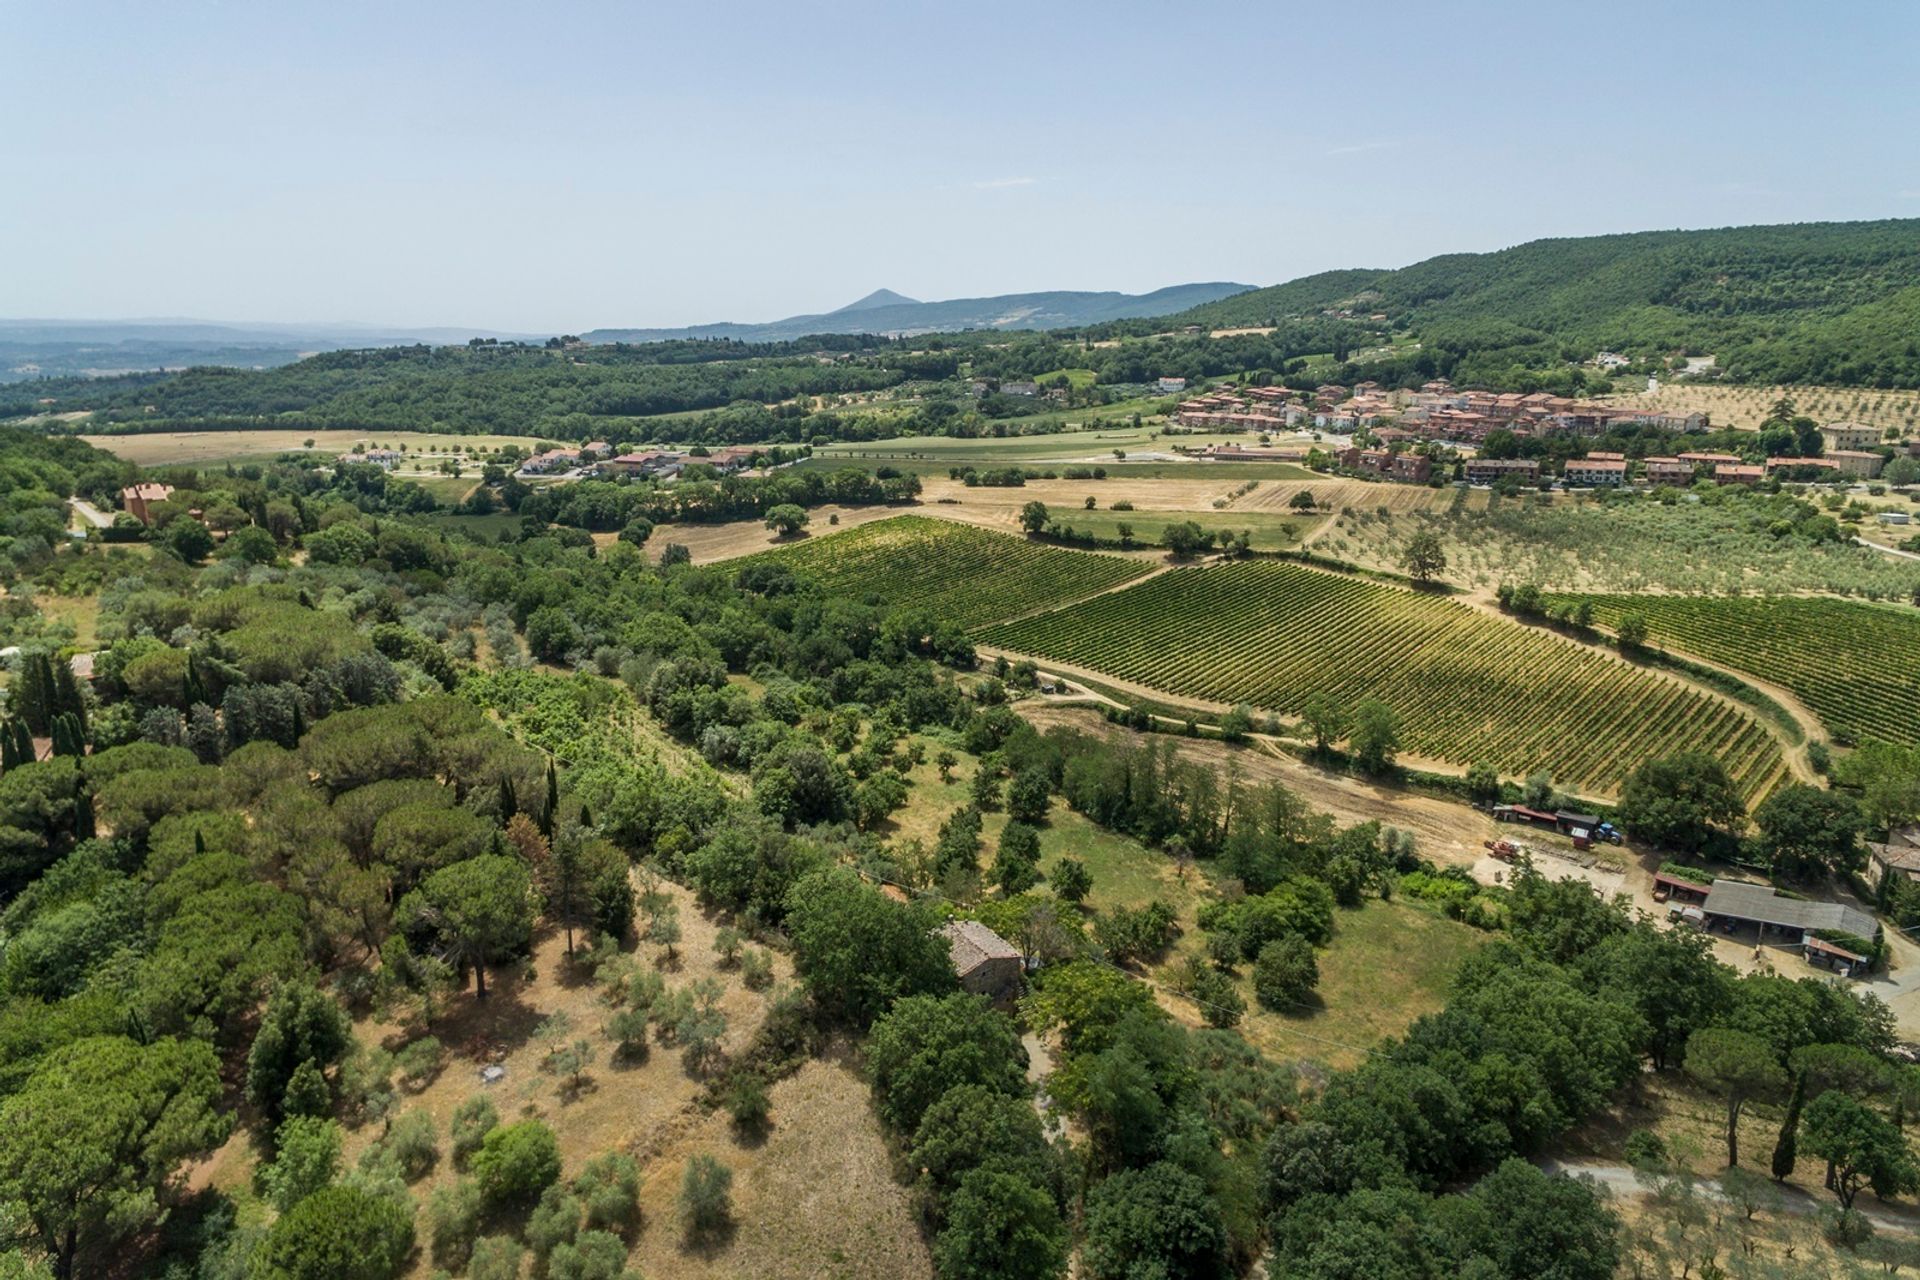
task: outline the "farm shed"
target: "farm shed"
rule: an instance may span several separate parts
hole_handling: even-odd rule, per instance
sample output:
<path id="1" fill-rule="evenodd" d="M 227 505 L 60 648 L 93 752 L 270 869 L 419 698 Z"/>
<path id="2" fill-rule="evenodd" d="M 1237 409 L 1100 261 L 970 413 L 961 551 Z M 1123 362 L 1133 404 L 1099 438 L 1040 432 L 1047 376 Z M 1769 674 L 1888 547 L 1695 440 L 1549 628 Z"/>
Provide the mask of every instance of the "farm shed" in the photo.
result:
<path id="1" fill-rule="evenodd" d="M 1548 826 L 1557 826 L 1557 819 L 1555 814 L 1519 805 L 1495 805 L 1491 813 L 1497 821 L 1508 822 L 1522 822 Z"/>
<path id="2" fill-rule="evenodd" d="M 1024 977 L 1025 963 L 1022 953 L 992 930 L 977 921 L 955 920 L 943 925 L 939 931 L 949 940 L 951 960 L 963 988 L 972 993 L 998 999 L 1009 997 L 1017 992 Z"/>
<path id="3" fill-rule="evenodd" d="M 1792 942 L 1804 942 L 1815 930 L 1837 930 L 1871 940 L 1880 934 L 1880 924 L 1868 914 L 1844 904 L 1783 897 L 1770 886 L 1715 879 L 1702 908 L 1709 919 L 1758 926 L 1763 942 L 1771 929 Z"/>
<path id="4" fill-rule="evenodd" d="M 1653 875 L 1655 895 L 1665 894 L 1667 898 L 1675 901 L 1691 903 L 1704 901 L 1710 891 L 1707 886 L 1683 877 L 1660 871 Z"/>
<path id="5" fill-rule="evenodd" d="M 1602 820 L 1598 815 L 1566 810 L 1557 810 L 1553 816 L 1554 823 L 1561 832 L 1571 834 L 1577 829 L 1584 829 L 1590 832 L 1601 824 Z"/>

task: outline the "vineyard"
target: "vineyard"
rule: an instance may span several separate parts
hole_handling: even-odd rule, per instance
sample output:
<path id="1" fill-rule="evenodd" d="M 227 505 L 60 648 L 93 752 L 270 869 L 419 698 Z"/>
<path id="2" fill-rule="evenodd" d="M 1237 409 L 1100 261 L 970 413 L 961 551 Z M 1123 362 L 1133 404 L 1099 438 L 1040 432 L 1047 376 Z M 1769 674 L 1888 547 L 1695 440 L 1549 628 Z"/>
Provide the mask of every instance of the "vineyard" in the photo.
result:
<path id="1" fill-rule="evenodd" d="M 1868 737 L 1911 745 L 1920 744 L 1920 685 L 1913 674 L 1920 669 L 1920 612 L 1905 606 L 1880 607 L 1822 598 L 1699 597 L 1604 595 L 1590 597 L 1597 621 L 1611 628 L 1625 612 L 1636 612 L 1648 621 L 1652 644 L 1678 649 L 1785 686 L 1820 717 L 1836 740 L 1849 743 Z M 1579 597 L 1559 597 L 1564 604 Z"/>
<path id="2" fill-rule="evenodd" d="M 1748 713 L 1672 678 L 1637 670 L 1571 641 L 1483 615 L 1440 598 L 1280 563 L 1254 561 L 1178 571 L 1056 611 L 985 629 L 981 639 L 994 645 L 1092 668 L 1174 694 L 1299 714 L 1312 694 L 1324 690 L 1344 706 L 1375 697 L 1398 712 L 1403 751 L 1464 766 L 1482 760 L 1515 777 L 1545 768 L 1559 784 L 1588 794 L 1611 793 L 1640 760 L 1692 748 L 1720 757 L 1748 797 L 1758 799 L 1785 777 L 1785 766 L 1776 740 Z"/>
<path id="3" fill-rule="evenodd" d="M 1023 538 L 943 520 L 907 515 L 767 551 L 749 559 L 783 564 L 819 583 L 833 594 L 856 600 L 870 598 L 888 606 L 926 608 L 937 616 L 969 628 L 1091 595 L 1145 573 L 1147 563 L 1118 556 L 1089 554 L 1031 543 Z"/>

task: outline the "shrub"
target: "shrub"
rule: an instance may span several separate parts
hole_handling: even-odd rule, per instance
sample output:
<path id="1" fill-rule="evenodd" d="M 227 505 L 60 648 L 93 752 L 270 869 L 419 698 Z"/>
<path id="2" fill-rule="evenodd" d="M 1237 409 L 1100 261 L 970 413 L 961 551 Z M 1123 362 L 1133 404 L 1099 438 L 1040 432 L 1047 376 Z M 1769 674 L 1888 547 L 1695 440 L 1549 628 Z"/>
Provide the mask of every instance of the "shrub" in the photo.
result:
<path id="1" fill-rule="evenodd" d="M 461 1179 L 452 1184 L 436 1188 L 427 1201 L 425 1216 L 431 1252 L 435 1263 L 456 1270 L 465 1265 L 474 1251 L 482 1209 L 482 1199 L 478 1186 L 470 1179 Z"/>
<path id="2" fill-rule="evenodd" d="M 476 1241 L 466 1273 L 467 1280 L 520 1280 L 522 1246 L 507 1236 L 490 1236 Z"/>
<path id="3" fill-rule="evenodd" d="M 723 1104 L 737 1129 L 745 1134 L 758 1135 L 765 1132 L 770 1114 L 770 1097 L 765 1080 L 758 1072 L 743 1071 L 735 1074 L 728 1084 L 723 1097 Z"/>
<path id="4" fill-rule="evenodd" d="M 395 1056 L 394 1065 L 403 1083 L 412 1088 L 418 1089 L 429 1083 L 439 1073 L 444 1057 L 443 1047 L 437 1038 L 429 1035 L 420 1037 L 401 1048 Z"/>
<path id="5" fill-rule="evenodd" d="M 1311 994 L 1319 976 L 1311 942 L 1296 934 L 1290 934 L 1269 942 L 1261 949 L 1254 965 L 1253 980 L 1256 994 L 1264 1006 L 1277 1009 L 1302 1002 Z"/>
<path id="6" fill-rule="evenodd" d="M 498 1112 L 491 1100 L 484 1095 L 475 1095 L 460 1104 L 455 1110 L 451 1125 L 452 1154 L 456 1165 L 463 1166 L 480 1150 L 487 1136 L 499 1126 Z"/>
<path id="7" fill-rule="evenodd" d="M 697 1240 L 711 1239 L 723 1233 L 731 1222 L 731 1170 L 710 1155 L 690 1157 L 685 1168 L 679 1200 L 682 1225 L 688 1237 Z"/>
<path id="8" fill-rule="evenodd" d="M 528 1219 L 524 1237 L 538 1265 L 547 1260 L 554 1249 L 575 1239 L 580 1229 L 582 1210 L 581 1201 L 563 1186 L 553 1185 L 546 1188 Z"/>
<path id="9" fill-rule="evenodd" d="M 575 1241 L 558 1246 L 548 1260 L 547 1273 L 549 1280 L 638 1280 L 637 1276 L 626 1269 L 627 1246 L 618 1236 L 602 1231 L 585 1231 Z"/>
<path id="10" fill-rule="evenodd" d="M 573 1189 L 584 1205 L 586 1226 L 591 1230 L 624 1231 L 637 1227 L 639 1220 L 639 1177 L 637 1164 L 632 1157 L 619 1152 L 608 1152 L 588 1162 L 574 1180 Z"/>
<path id="11" fill-rule="evenodd" d="M 530 1120 L 491 1130 L 472 1161 L 473 1170 L 486 1200 L 492 1204 L 531 1203 L 559 1177 L 560 1160 L 553 1132 L 540 1121 Z"/>
<path id="12" fill-rule="evenodd" d="M 417 1108 L 405 1112 L 396 1119 L 382 1139 L 369 1149 L 368 1156 L 391 1160 L 408 1181 L 414 1181 L 432 1171 L 438 1159 L 439 1151 L 433 1118 L 427 1110 Z M 363 1157 L 364 1165 L 368 1157 Z"/>
<path id="13" fill-rule="evenodd" d="M 275 1136 L 277 1150 L 274 1161 L 262 1170 L 261 1181 L 265 1198 L 284 1214 L 305 1198 L 329 1184 L 340 1171 L 342 1135 L 338 1125 L 330 1120 L 304 1116 L 292 1116 L 281 1124 Z"/>

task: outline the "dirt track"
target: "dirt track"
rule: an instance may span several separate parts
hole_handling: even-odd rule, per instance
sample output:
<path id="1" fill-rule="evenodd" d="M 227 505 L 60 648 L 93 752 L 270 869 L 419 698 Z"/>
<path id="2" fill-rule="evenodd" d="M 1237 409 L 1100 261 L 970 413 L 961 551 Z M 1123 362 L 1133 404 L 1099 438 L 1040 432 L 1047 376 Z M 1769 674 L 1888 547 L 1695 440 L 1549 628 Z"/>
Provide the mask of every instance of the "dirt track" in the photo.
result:
<path id="1" fill-rule="evenodd" d="M 1374 819 L 1415 833 L 1419 855 L 1441 862 L 1469 867 L 1483 855 L 1482 842 L 1506 832 L 1488 816 L 1462 804 L 1316 768 L 1290 756 L 1272 754 L 1255 746 L 1235 747 L 1210 739 L 1167 738 L 1184 757 L 1223 773 L 1232 766 L 1246 783 L 1280 782 L 1345 825 Z M 1115 739 L 1131 736 L 1131 731 L 1110 724 L 1091 706 L 1050 704 L 1030 699 L 1017 705 L 1018 713 L 1041 729 L 1064 726 Z"/>

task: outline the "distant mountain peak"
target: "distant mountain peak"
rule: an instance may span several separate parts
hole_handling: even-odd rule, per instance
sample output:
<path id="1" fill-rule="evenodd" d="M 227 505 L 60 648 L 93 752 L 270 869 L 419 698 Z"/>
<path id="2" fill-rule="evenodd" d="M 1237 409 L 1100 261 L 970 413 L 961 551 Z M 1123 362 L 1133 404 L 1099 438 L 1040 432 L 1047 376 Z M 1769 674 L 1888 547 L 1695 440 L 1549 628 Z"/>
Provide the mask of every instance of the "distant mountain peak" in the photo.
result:
<path id="1" fill-rule="evenodd" d="M 918 301 L 886 288 L 880 288 L 857 300 L 830 313 L 835 315 L 898 305 L 918 305 Z"/>

